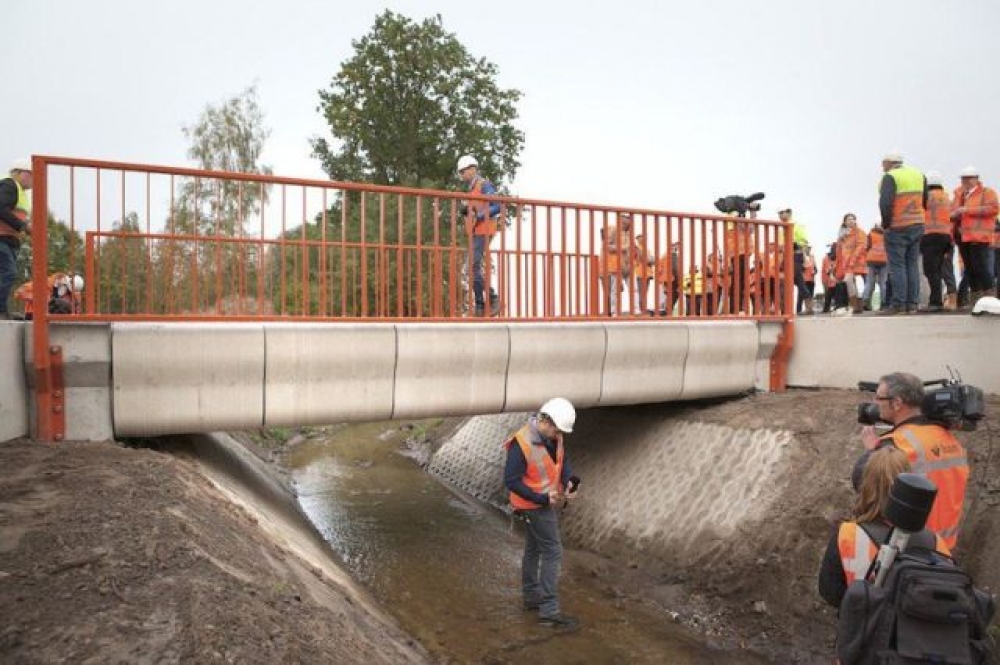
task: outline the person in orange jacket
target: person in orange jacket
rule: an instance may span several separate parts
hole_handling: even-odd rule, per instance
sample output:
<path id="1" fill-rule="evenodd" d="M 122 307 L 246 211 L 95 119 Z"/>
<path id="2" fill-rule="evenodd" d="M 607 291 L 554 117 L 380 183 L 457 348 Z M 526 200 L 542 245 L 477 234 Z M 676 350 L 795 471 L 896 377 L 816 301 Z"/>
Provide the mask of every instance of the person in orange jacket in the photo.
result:
<path id="1" fill-rule="evenodd" d="M 862 300 L 863 290 L 859 292 L 856 277 L 867 274 L 867 237 L 863 230 L 858 226 L 856 217 L 852 212 L 843 216 L 842 226 L 843 232 L 838 242 L 838 258 L 843 268 L 843 279 L 847 288 L 850 309 L 852 313 L 859 314 L 863 312 Z"/>
<path id="2" fill-rule="evenodd" d="M 804 292 L 799 294 L 797 305 L 797 312 L 801 312 L 804 309 L 807 314 L 814 314 L 814 302 L 815 286 L 817 270 L 816 260 L 813 254 L 811 246 L 805 245 L 803 248 L 803 279 L 805 286 Z"/>
<path id="3" fill-rule="evenodd" d="M 943 188 L 943 181 L 940 173 L 933 171 L 927 173 L 928 196 L 925 214 L 925 228 L 921 243 L 921 250 L 924 274 L 929 283 L 930 293 L 927 312 L 939 312 L 944 310 L 945 304 L 942 293 L 942 286 L 944 282 L 944 263 L 951 254 L 954 240 L 950 198 Z M 949 294 L 949 301 L 954 297 Z"/>
<path id="4" fill-rule="evenodd" d="M 504 482 L 512 510 L 525 522 L 525 548 L 522 563 L 522 583 L 523 605 L 526 611 L 539 611 L 538 623 L 547 627 L 572 629 L 578 626 L 578 620 L 562 613 L 558 595 L 558 581 L 562 551 L 559 529 L 559 509 L 576 496 L 581 479 L 573 474 L 564 450 L 564 436 L 573 431 L 576 419 L 576 410 L 568 400 L 558 397 L 547 401 L 514 436 L 505 442 L 506 458 L 504 473 Z"/>
<path id="5" fill-rule="evenodd" d="M 905 452 L 915 473 L 923 474 L 939 489 L 926 526 L 943 539 L 949 549 L 954 549 L 958 537 L 964 503 L 965 491 L 970 471 L 965 450 L 949 430 L 923 416 L 922 409 L 925 393 L 922 381 L 914 375 L 905 373 L 894 373 L 880 377 L 874 398 L 882 421 L 893 424 L 893 429 L 879 437 L 871 426 L 864 427 L 861 436 L 865 451 L 856 463 L 852 475 L 852 483 L 855 489 L 859 488 L 865 468 L 873 452 L 891 445 Z"/>
<path id="6" fill-rule="evenodd" d="M 994 225 L 1000 210 L 996 191 L 983 185 L 980 180 L 978 170 L 974 167 L 967 167 L 961 173 L 961 185 L 955 190 L 952 200 L 951 217 L 958 227 L 956 235 L 961 256 L 968 273 L 970 293 L 970 305 L 974 305 L 978 298 L 990 295 L 994 287 L 990 263 L 990 252 L 993 241 Z"/>
<path id="7" fill-rule="evenodd" d="M 842 522 L 832 534 L 821 565 L 818 583 L 820 596 L 831 606 L 839 608 L 851 582 L 863 579 L 878 554 L 879 547 L 888 537 L 891 527 L 882 514 L 889 497 L 890 490 L 897 476 L 912 471 L 910 462 L 902 451 L 890 446 L 879 450 L 872 455 L 865 468 L 860 482 L 851 520 Z M 947 556 L 952 552 L 942 538 L 926 528 L 911 537 L 907 546 L 935 550 Z"/>
<path id="8" fill-rule="evenodd" d="M 880 225 L 876 223 L 870 231 L 867 238 L 866 251 L 867 276 L 863 296 L 863 306 L 865 310 L 872 310 L 872 299 L 876 283 L 879 288 L 879 296 L 883 307 L 888 304 L 887 292 L 888 270 L 884 231 Z"/>

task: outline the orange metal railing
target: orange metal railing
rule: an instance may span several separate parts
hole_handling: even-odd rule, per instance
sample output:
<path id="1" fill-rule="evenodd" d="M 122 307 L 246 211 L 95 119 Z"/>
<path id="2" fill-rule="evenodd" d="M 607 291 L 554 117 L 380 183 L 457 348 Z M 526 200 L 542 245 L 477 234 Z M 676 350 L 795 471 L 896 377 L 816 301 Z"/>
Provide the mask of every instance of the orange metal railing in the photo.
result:
<path id="1" fill-rule="evenodd" d="M 373 320 L 473 321 L 477 315 L 470 261 L 474 249 L 467 193 L 449 192 L 43 156 L 33 157 L 33 301 L 49 301 L 47 276 L 56 271 L 85 276 L 71 314 L 50 314 L 44 306 L 35 306 L 34 342 L 39 398 L 39 437 L 50 441 L 60 424 L 43 423 L 43 410 L 61 412 L 62 389 L 53 386 L 52 367 L 59 364 L 59 350 L 48 347 L 49 320 L 107 321 L 124 320 L 201 321 L 272 320 L 348 321 Z M 588 320 L 656 315 L 667 318 L 792 320 L 792 235 L 782 222 L 506 197 L 474 197 L 478 201 L 499 204 L 498 229 L 483 256 L 484 287 L 496 291 L 500 319 L 519 321 Z M 51 245 L 45 222 L 51 216 L 68 226 Z"/>

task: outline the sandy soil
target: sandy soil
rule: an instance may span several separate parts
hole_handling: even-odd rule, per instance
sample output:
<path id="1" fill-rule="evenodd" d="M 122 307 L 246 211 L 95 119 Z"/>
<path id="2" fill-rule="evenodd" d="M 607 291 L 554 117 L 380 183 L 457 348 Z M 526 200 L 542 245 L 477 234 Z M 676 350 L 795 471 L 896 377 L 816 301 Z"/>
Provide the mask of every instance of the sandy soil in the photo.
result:
<path id="1" fill-rule="evenodd" d="M 363 609 L 357 595 L 269 537 L 252 513 L 238 505 L 188 461 L 149 450 L 130 449 L 110 444 L 66 444 L 57 449 L 20 440 L 0 446 L 0 621 L 0 660 L 7 662 L 422 662 L 427 657 L 397 629 Z"/>

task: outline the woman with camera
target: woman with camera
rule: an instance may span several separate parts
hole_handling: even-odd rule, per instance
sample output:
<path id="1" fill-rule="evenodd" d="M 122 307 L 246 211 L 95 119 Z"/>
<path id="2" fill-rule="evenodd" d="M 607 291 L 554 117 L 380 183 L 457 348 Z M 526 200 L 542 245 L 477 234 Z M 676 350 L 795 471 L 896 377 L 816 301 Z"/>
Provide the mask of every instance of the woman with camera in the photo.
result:
<path id="1" fill-rule="evenodd" d="M 852 514 L 853 519 L 842 523 L 832 534 L 820 569 L 818 584 L 820 596 L 829 604 L 839 608 L 848 587 L 855 580 L 864 579 L 882 544 L 887 540 L 891 527 L 882 516 L 894 481 L 899 474 L 911 472 L 911 466 L 906 454 L 895 447 L 887 446 L 873 453 L 865 466 Z M 908 547 L 924 547 L 950 556 L 950 550 L 941 538 L 927 528 L 910 538 Z"/>

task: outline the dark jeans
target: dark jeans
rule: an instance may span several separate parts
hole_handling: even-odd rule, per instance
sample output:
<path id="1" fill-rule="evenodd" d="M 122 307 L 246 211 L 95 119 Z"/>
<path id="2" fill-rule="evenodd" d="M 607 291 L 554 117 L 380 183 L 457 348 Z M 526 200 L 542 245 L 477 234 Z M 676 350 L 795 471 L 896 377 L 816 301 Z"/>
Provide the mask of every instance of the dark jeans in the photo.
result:
<path id="1" fill-rule="evenodd" d="M 955 246 L 952 244 L 945 257 L 942 267 L 942 276 L 947 294 L 950 295 L 957 293 L 957 283 L 955 274 L 954 257 Z"/>
<path id="2" fill-rule="evenodd" d="M 744 256 L 738 256 L 730 261 L 731 283 L 728 295 L 729 304 L 728 309 L 730 314 L 736 314 L 741 311 L 746 311 L 747 305 L 744 300 L 748 290 L 747 280 L 749 275 L 748 264 L 748 257 Z"/>
<path id="3" fill-rule="evenodd" d="M 847 285 L 843 282 L 839 282 L 832 288 L 826 290 L 824 300 L 823 313 L 829 313 L 831 309 L 831 305 L 835 308 L 839 308 L 846 307 L 848 303 Z"/>
<path id="4" fill-rule="evenodd" d="M 804 299 L 812 299 L 815 291 L 815 281 L 804 281 L 804 289 L 798 290 L 796 309 L 797 313 L 801 313 Z"/>
<path id="5" fill-rule="evenodd" d="M 922 236 L 920 247 L 923 258 L 923 269 L 930 286 L 929 306 L 943 306 L 942 288 L 943 278 L 943 266 L 951 248 L 951 239 L 949 235 L 936 233 Z"/>
<path id="6" fill-rule="evenodd" d="M 961 242 L 959 246 L 960 252 L 968 277 L 969 287 L 972 292 L 978 292 L 989 291 L 993 289 L 993 279 L 990 263 L 992 248 L 986 243 Z"/>
<path id="7" fill-rule="evenodd" d="M 687 315 L 701 315 L 703 312 L 707 315 L 714 315 L 714 299 L 713 294 L 706 294 L 704 295 L 698 294 L 693 297 L 689 295 L 685 295 Z"/>
<path id="8" fill-rule="evenodd" d="M 1000 299 L 1000 248 L 994 250 L 994 272 L 993 270 L 995 285 L 996 283 L 996 296 Z"/>
<path id="9" fill-rule="evenodd" d="M 0 241 L 0 316 L 6 316 L 8 313 L 8 302 L 16 280 L 17 275 L 16 264 L 17 251 L 5 242 Z"/>
<path id="10" fill-rule="evenodd" d="M 804 277 L 804 254 L 800 251 L 795 251 L 793 258 L 794 270 L 793 277 L 797 292 L 796 313 L 801 313 L 803 298 L 806 288 L 806 283 Z"/>
<path id="11" fill-rule="evenodd" d="M 476 307 L 484 306 L 484 270 L 483 265 L 484 259 L 484 255 L 487 250 L 491 236 L 485 235 L 474 235 L 472 240 L 473 250 L 472 273 L 472 281 Z M 491 300 L 496 300 L 496 295 L 491 285 L 490 290 L 490 296 Z"/>
<path id="12" fill-rule="evenodd" d="M 920 281 L 920 241 L 924 232 L 924 224 L 915 224 L 895 229 L 890 228 L 885 231 L 885 242 L 888 258 L 890 277 L 892 284 L 892 306 L 900 309 L 909 308 L 915 309 L 919 303 Z"/>
<path id="13" fill-rule="evenodd" d="M 522 564 L 522 581 L 523 599 L 526 604 L 538 604 L 540 617 L 550 617 L 559 615 L 558 587 L 562 550 L 557 513 L 552 508 L 546 507 L 523 512 L 525 523 L 525 547 Z"/>

